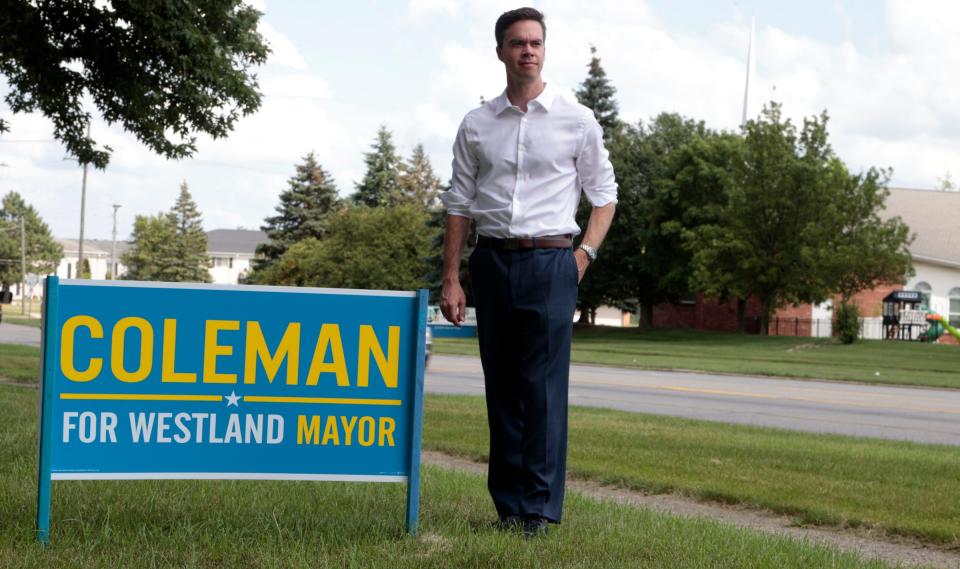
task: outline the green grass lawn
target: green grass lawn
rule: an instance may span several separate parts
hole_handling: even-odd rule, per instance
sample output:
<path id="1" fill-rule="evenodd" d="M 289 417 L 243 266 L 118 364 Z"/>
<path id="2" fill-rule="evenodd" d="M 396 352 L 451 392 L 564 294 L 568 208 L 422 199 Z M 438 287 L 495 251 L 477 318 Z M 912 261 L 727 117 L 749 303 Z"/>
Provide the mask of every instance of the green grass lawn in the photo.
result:
<path id="1" fill-rule="evenodd" d="M 835 339 L 800 337 L 773 337 L 679 330 L 655 330 L 642 332 L 635 328 L 614 328 L 598 327 L 593 329 L 577 328 L 574 335 L 572 359 L 577 363 L 653 369 L 675 369 L 806 378 L 816 378 L 886 384 L 897 384 L 960 388 L 960 346 L 887 341 L 860 341 L 852 345 L 841 345 Z M 476 339 L 453 339 L 439 338 L 434 340 L 434 352 L 444 354 L 479 355 Z"/>
<path id="2" fill-rule="evenodd" d="M 39 349 L 34 347 L 6 344 L 0 344 L 0 377 L 20 382 L 39 382 Z"/>
<path id="3" fill-rule="evenodd" d="M 960 548 L 960 449 L 954 447 L 815 434 L 672 418 L 574 406 L 570 411 L 569 475 L 652 493 L 676 492 L 705 500 L 747 505 L 796 516 L 799 523 L 841 526 L 872 526 L 888 533 L 914 536 L 932 542 Z M 427 396 L 424 435 L 425 447 L 477 459 L 485 459 L 488 444 L 485 407 L 480 397 Z"/>
<path id="4" fill-rule="evenodd" d="M 18 311 L 16 314 L 4 313 L 1 325 L 6 324 L 13 324 L 38 328 L 41 326 L 41 319 L 35 317 L 33 318 L 26 318 L 26 316 L 20 315 Z"/>
<path id="5" fill-rule="evenodd" d="M 543 540 L 525 541 L 519 535 L 497 532 L 488 527 L 495 515 L 482 477 L 432 468 L 423 469 L 421 535 L 415 540 L 404 535 L 404 485 L 245 481 L 74 481 L 53 483 L 51 544 L 43 549 L 34 540 L 36 476 L 36 391 L 0 385 L 0 566 L 31 568 L 62 567 L 101 568 L 179 567 L 442 568 L 504 567 L 519 568 L 566 567 L 597 569 L 643 568 L 884 568 L 881 562 L 864 562 L 830 548 L 744 531 L 702 519 L 688 520 L 595 500 L 570 493 L 563 524 Z M 431 399 L 428 408 L 434 424 L 437 401 Z"/>

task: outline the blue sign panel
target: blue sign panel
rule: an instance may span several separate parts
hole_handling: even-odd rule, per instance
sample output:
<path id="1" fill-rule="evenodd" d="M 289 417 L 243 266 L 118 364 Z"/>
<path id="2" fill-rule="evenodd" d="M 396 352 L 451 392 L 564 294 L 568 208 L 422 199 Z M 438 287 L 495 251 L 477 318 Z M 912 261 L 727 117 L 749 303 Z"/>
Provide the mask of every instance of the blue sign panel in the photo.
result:
<path id="1" fill-rule="evenodd" d="M 44 326 L 43 389 L 38 526 L 42 540 L 47 537 L 50 480 L 107 479 L 246 479 L 408 481 L 408 528 L 415 529 L 421 423 L 426 293 L 122 282 L 64 281 L 48 278 Z"/>

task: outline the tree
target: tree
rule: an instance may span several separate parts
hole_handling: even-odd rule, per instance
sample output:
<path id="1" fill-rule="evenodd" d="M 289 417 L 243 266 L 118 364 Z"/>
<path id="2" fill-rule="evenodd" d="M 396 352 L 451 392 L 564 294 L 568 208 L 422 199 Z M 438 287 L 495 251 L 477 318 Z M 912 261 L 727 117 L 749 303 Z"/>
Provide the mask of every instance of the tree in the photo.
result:
<path id="1" fill-rule="evenodd" d="M 846 305 L 856 293 L 883 284 L 903 283 L 913 273 L 912 260 L 908 247 L 912 240 L 909 227 L 899 218 L 883 220 L 879 215 L 889 194 L 887 187 L 891 172 L 887 170 L 870 169 L 858 175 L 849 175 L 844 165 L 837 160 L 832 165 L 841 179 L 840 190 L 836 206 L 825 210 L 821 222 L 831 224 L 832 247 L 824 250 L 825 256 L 821 263 L 832 289 L 840 295 L 841 304 Z"/>
<path id="2" fill-rule="evenodd" d="M 686 208 L 695 206 L 694 199 L 706 195 L 698 189 L 687 195 L 688 189 L 662 183 L 665 178 L 678 174 L 685 164 L 673 157 L 689 144 L 707 135 L 704 124 L 675 114 L 663 113 L 646 123 L 626 127 L 611 141 L 611 156 L 619 184 L 617 216 L 605 242 L 603 257 L 597 261 L 597 269 L 603 268 L 607 276 L 606 295 L 614 304 L 629 310 L 639 309 L 641 329 L 652 327 L 653 308 L 657 303 L 680 300 L 689 290 L 687 281 L 689 258 L 677 234 L 680 228 L 693 223 L 692 219 L 682 219 Z"/>
<path id="3" fill-rule="evenodd" d="M 621 128 L 618 116 L 618 105 L 614 97 L 616 91 L 609 81 L 596 53 L 596 48 L 591 46 L 592 57 L 588 66 L 588 74 L 576 92 L 578 101 L 592 110 L 603 130 L 605 143 L 610 144 Z M 578 305 L 581 323 L 593 323 L 596 311 L 600 305 L 610 302 L 610 293 L 611 283 L 615 276 L 611 274 L 607 260 L 609 251 L 607 249 L 602 257 L 590 267 L 589 275 L 581 282 L 578 297 Z M 586 228 L 592 208 L 588 200 L 581 197 L 576 216 L 576 221 L 581 228 Z"/>
<path id="4" fill-rule="evenodd" d="M 377 138 L 371 146 L 371 151 L 365 154 L 366 172 L 361 182 L 356 185 L 356 192 L 352 195 L 353 202 L 371 207 L 376 207 L 388 205 L 394 201 L 399 191 L 401 158 L 397 155 L 392 139 L 392 135 L 385 125 L 381 125 L 377 133 Z"/>
<path id="5" fill-rule="evenodd" d="M 399 196 L 398 203 L 414 203 L 428 209 L 436 205 L 438 193 L 443 189 L 442 181 L 436 176 L 430 161 L 425 152 L 422 144 L 417 144 L 414 148 L 410 158 L 400 165 L 400 173 L 398 182 L 399 188 Z"/>
<path id="6" fill-rule="evenodd" d="M 338 206 L 340 202 L 337 189 L 332 177 L 316 160 L 314 153 L 310 152 L 303 159 L 302 164 L 296 165 L 296 173 L 288 181 L 288 188 L 280 193 L 280 203 L 275 208 L 277 215 L 266 218 L 265 223 L 261 228 L 268 236 L 269 242 L 257 245 L 251 281 L 257 281 L 260 273 L 283 255 L 291 245 L 308 238 L 322 239 L 326 233 L 329 216 Z"/>
<path id="7" fill-rule="evenodd" d="M 349 207 L 331 216 L 328 235 L 322 240 L 308 238 L 290 247 L 286 253 L 264 272 L 264 281 L 272 284 L 384 290 L 412 290 L 426 286 L 427 258 L 430 251 L 433 231 L 427 226 L 427 215 L 420 206 L 409 204 L 391 208 Z"/>
<path id="8" fill-rule="evenodd" d="M 260 13 L 239 0 L 186 0 L 175 2 L 135 2 L 120 0 L 104 3 L 75 0 L 40 2 L 13 0 L 4 3 L 0 23 L 0 70 L 11 88 L 5 99 L 13 113 L 40 111 L 54 122 L 54 135 L 80 163 L 104 168 L 108 162 L 110 149 L 98 150 L 86 132 L 92 116 L 83 103 L 90 100 L 109 124 L 118 123 L 154 152 L 169 158 L 184 158 L 196 151 L 194 132 L 217 138 L 226 136 L 240 117 L 258 110 L 261 98 L 253 68 L 265 62 L 269 50 L 256 29 Z"/>
<path id="9" fill-rule="evenodd" d="M 34 207 L 26 203 L 18 193 L 11 191 L 5 195 L 0 203 L 0 291 L 5 292 L 9 291 L 11 285 L 22 281 L 21 264 L 21 219 L 23 220 L 26 269 L 28 274 L 37 274 L 44 275 L 54 273 L 58 264 L 63 257 L 63 248 L 52 236 L 48 227 Z"/>
<path id="10" fill-rule="evenodd" d="M 687 244 L 693 252 L 694 272 L 690 282 L 706 294 L 744 299 L 755 295 L 761 304 L 760 332 L 765 335 L 772 312 L 786 304 L 822 302 L 838 290 L 847 299 L 854 291 L 876 285 L 879 278 L 900 280 L 909 268 L 906 228 L 899 221 L 881 222 L 877 215 L 885 197 L 885 178 L 875 169 L 853 178 L 828 144 L 827 113 L 805 119 L 801 130 L 782 117 L 780 105 L 771 102 L 755 120 L 748 121 L 744 127 L 743 154 L 732 162 L 732 181 L 728 186 L 724 203 L 717 207 L 715 219 L 687 233 Z"/>
<path id="11" fill-rule="evenodd" d="M 179 282 L 212 282 L 209 274 L 210 260 L 207 254 L 207 236 L 202 226 L 202 217 L 188 190 L 187 182 L 182 182 L 176 203 L 168 214 L 174 228 L 174 238 L 171 243 L 172 256 L 169 260 L 167 280 Z"/>
<path id="12" fill-rule="evenodd" d="M 131 247 L 122 255 L 121 262 L 128 268 L 122 278 L 127 280 L 150 281 L 169 281 L 167 267 L 169 263 L 170 254 L 169 250 L 171 241 L 175 238 L 175 229 L 170 217 L 162 212 L 154 216 L 136 215 L 131 240 Z"/>
<path id="13" fill-rule="evenodd" d="M 597 55 L 595 46 L 591 46 L 591 60 L 588 66 L 588 76 L 580 85 L 575 94 L 579 102 L 593 111 L 604 132 L 604 140 L 609 141 L 620 124 L 618 113 L 618 104 L 614 97 L 616 90 L 609 81 Z"/>
<path id="14" fill-rule="evenodd" d="M 958 191 L 958 188 L 956 184 L 953 180 L 951 172 L 947 171 L 944 176 L 938 180 L 938 186 L 934 189 L 941 191 Z"/>
<path id="15" fill-rule="evenodd" d="M 207 252 L 207 237 L 202 228 L 201 216 L 185 182 L 181 185 L 177 201 L 168 213 L 151 216 L 136 216 L 131 246 L 121 260 L 127 268 L 124 278 L 130 280 L 178 282 L 210 282 L 209 268 L 210 262 Z"/>
<path id="16" fill-rule="evenodd" d="M 92 273 L 89 258 L 84 257 L 77 269 L 77 274 L 76 278 L 81 279 L 92 279 Z"/>

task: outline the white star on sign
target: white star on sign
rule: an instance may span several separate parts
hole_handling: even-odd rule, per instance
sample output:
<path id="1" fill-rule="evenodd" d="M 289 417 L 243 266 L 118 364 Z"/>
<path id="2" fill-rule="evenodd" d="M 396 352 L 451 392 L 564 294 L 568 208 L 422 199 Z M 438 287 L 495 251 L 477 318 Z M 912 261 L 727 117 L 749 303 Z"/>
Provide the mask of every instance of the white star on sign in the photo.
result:
<path id="1" fill-rule="evenodd" d="M 243 397 L 235 395 L 235 391 L 231 391 L 231 394 L 225 397 L 227 401 L 227 406 L 238 406 L 238 401 Z"/>

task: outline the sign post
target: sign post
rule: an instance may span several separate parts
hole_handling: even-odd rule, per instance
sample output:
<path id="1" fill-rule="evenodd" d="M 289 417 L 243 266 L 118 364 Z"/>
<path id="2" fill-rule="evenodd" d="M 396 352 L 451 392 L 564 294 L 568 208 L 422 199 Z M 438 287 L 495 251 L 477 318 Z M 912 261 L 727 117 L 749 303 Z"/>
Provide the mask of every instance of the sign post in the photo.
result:
<path id="1" fill-rule="evenodd" d="M 49 541 L 51 481 L 97 479 L 233 479 L 407 482 L 407 531 L 417 533 L 427 291 L 409 292 L 72 280 L 47 277 L 43 329 L 37 525 L 38 541 Z"/>

